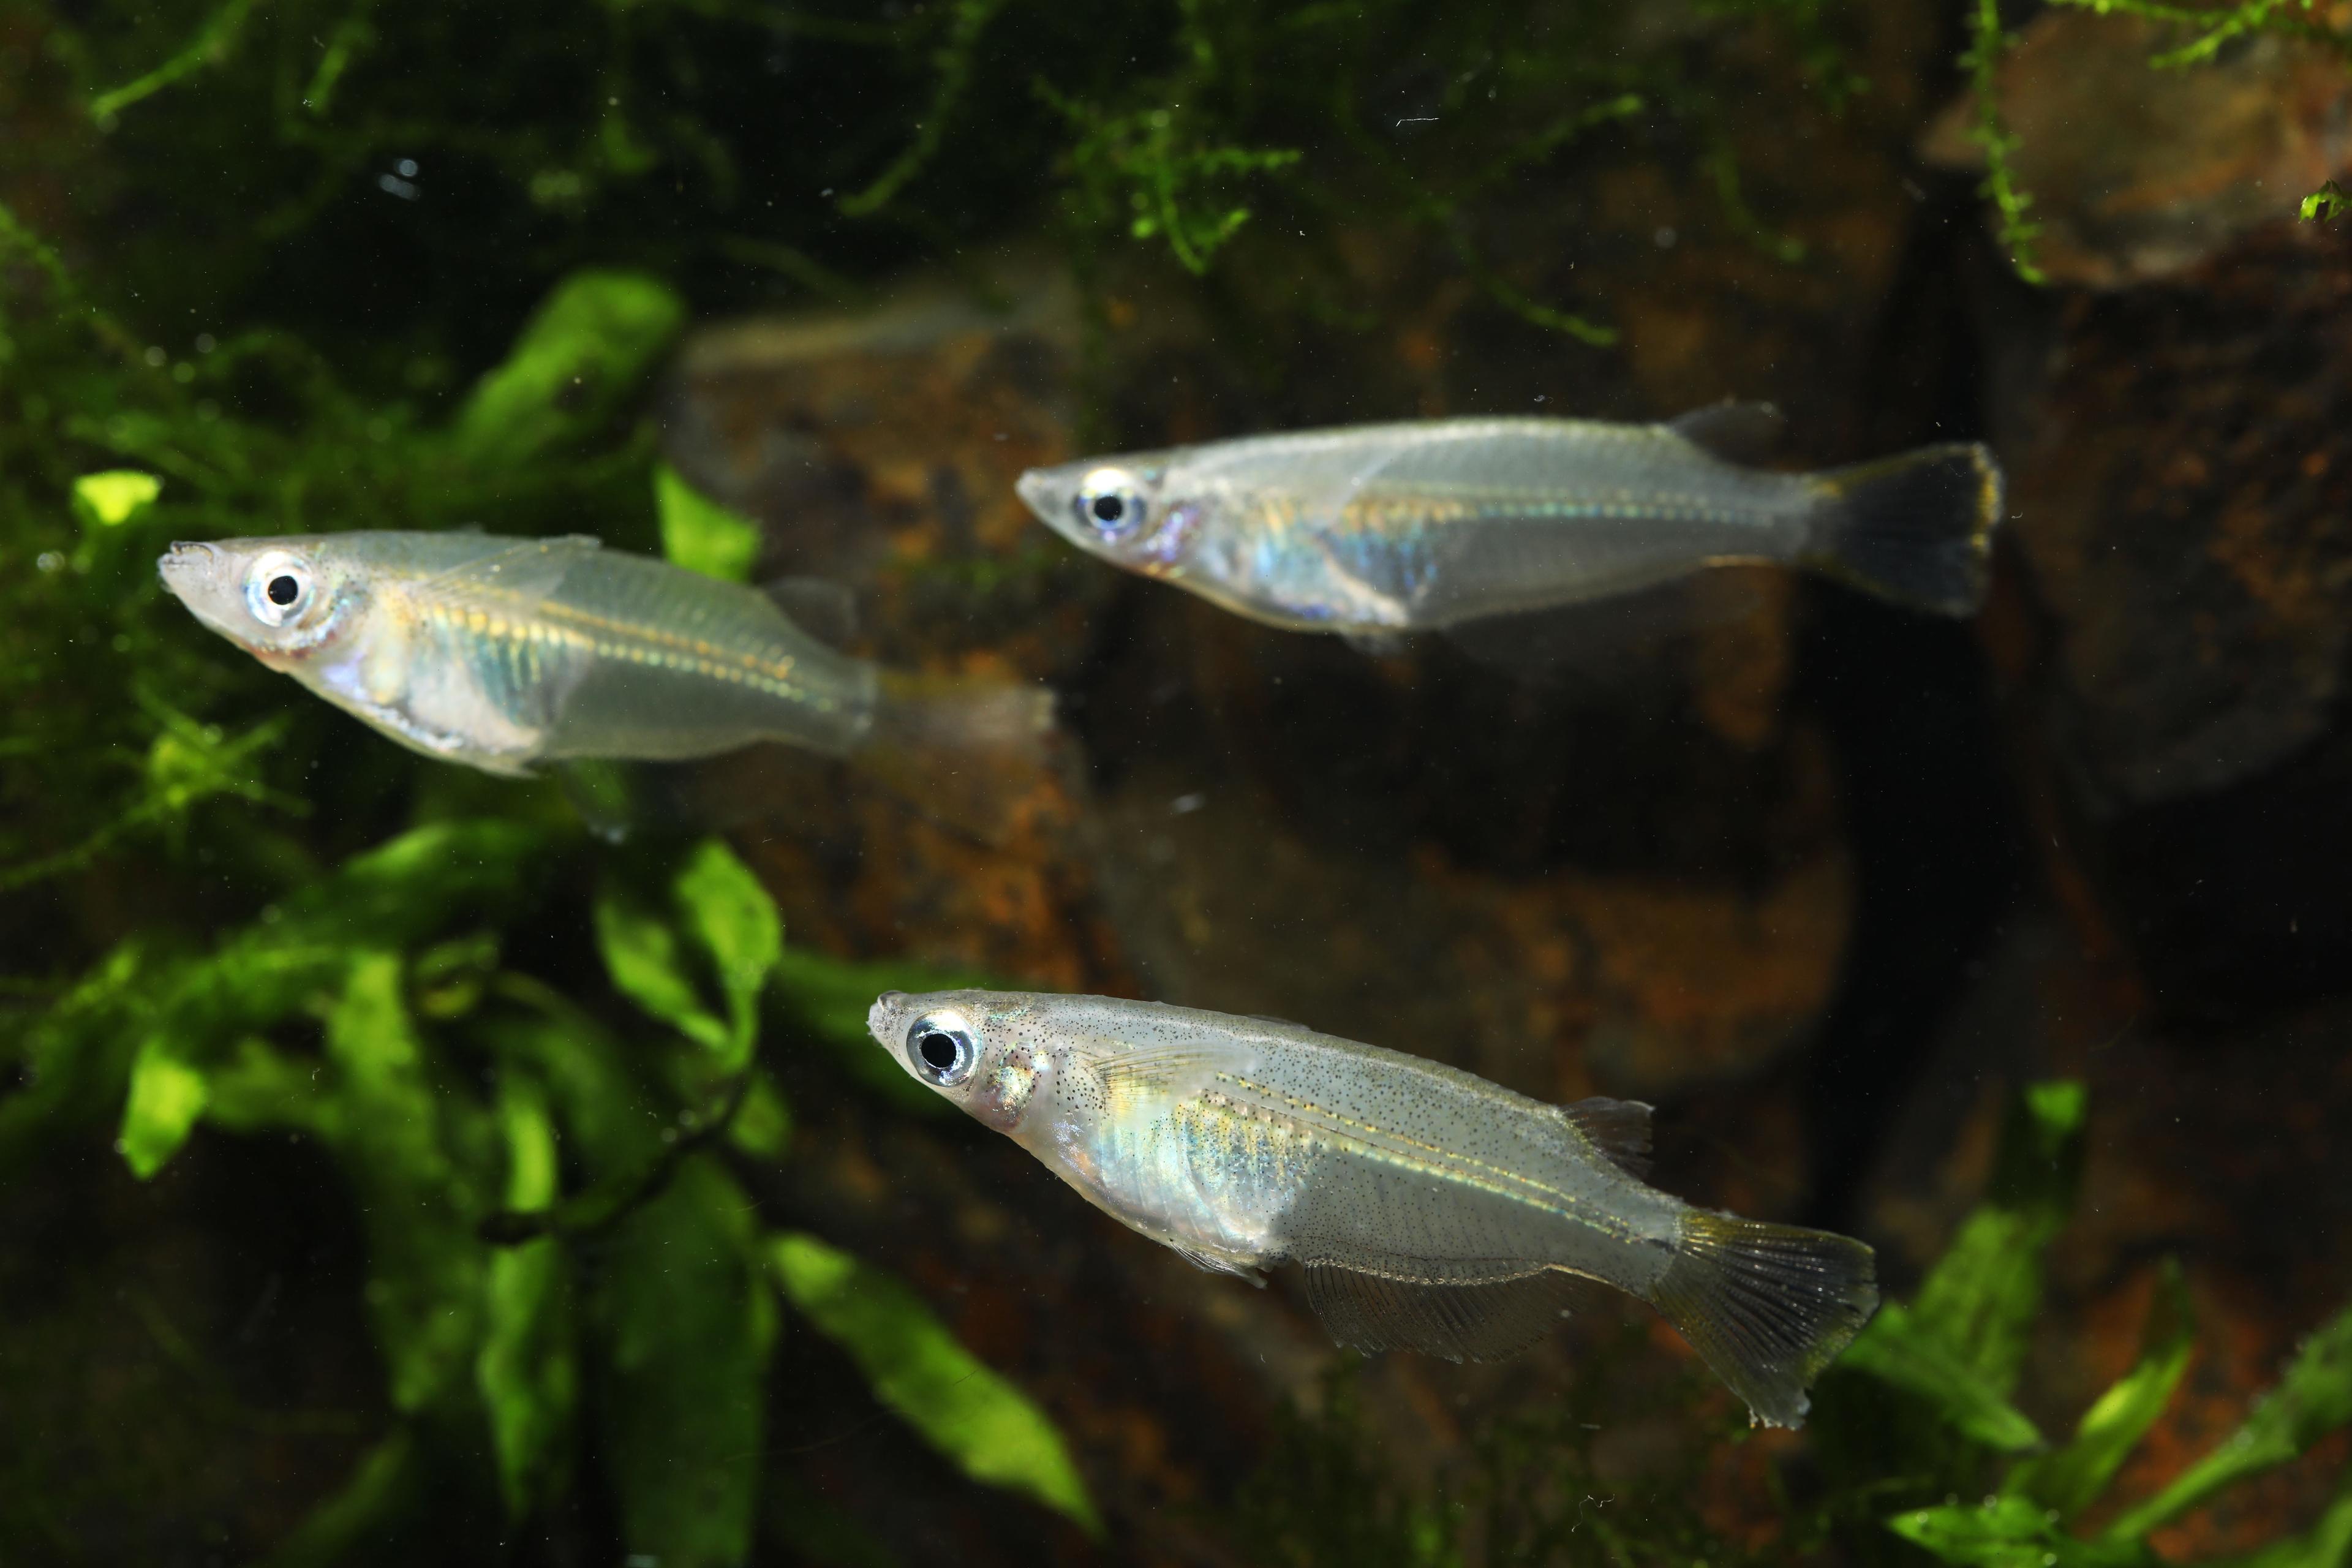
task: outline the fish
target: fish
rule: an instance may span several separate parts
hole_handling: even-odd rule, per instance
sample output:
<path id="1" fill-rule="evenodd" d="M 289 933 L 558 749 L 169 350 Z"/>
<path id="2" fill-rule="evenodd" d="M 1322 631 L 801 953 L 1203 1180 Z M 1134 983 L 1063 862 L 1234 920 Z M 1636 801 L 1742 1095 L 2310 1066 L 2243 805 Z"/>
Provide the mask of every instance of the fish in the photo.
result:
<path id="1" fill-rule="evenodd" d="M 1544 417 L 1470 417 L 1306 430 L 1076 461 L 1024 472 L 1015 488 L 1036 517 L 1082 551 L 1134 573 L 1172 583 L 1255 622 L 1386 645 L 1402 637 L 1632 595 L 1722 563 L 1781 563 L 1813 571 L 1910 607 L 1958 617 L 1974 613 L 1985 595 L 1990 534 L 2002 511 L 2002 473 L 1989 449 L 1974 442 L 1934 445 L 1822 473 L 1780 473 L 1748 465 L 1779 424 L 1769 405 L 1726 403 L 1659 425 Z"/>
<path id="2" fill-rule="evenodd" d="M 849 760 L 1027 740 L 1052 727 L 1051 693 L 1018 683 L 940 681 L 891 671 L 829 647 L 794 623 L 768 595 L 653 559 L 604 549 L 595 537 L 513 538 L 473 532 L 352 531 L 334 534 L 174 542 L 158 563 L 163 584 L 207 627 L 409 750 L 502 776 L 530 775 L 545 764 L 578 761 L 676 763 L 712 757 L 767 741 Z"/>
<path id="3" fill-rule="evenodd" d="M 1502 1359 L 1533 1345 L 1592 1280 L 1637 1297 L 1664 1316 L 1762 1424 L 1798 1426 L 1809 1407 L 1808 1386 L 1864 1325 L 1877 1304 L 1873 1250 L 1843 1236 L 1706 1211 L 1645 1184 L 1651 1108 L 1609 1098 L 1550 1106 L 1447 1066 L 1283 1022 L 1119 998 L 966 990 L 880 995 L 867 1016 L 870 1034 L 917 1080 L 1027 1150 L 1097 1208 L 1207 1269 L 1258 1279 L 1277 1262 L 1302 1266 L 1308 1301 L 1336 1342 L 1361 1350 L 1410 1349 L 1457 1361 Z"/>

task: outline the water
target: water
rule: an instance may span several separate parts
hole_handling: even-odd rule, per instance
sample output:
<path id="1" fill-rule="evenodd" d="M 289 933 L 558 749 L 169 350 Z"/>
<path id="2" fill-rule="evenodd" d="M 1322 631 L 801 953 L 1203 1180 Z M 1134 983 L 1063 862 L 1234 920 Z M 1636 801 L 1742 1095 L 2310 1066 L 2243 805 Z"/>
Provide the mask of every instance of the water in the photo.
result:
<path id="1" fill-rule="evenodd" d="M 1955 20 L 1906 6 L 1675 16 L 1591 5 L 1097 8 L 984 3 L 856 13 L 527 6 L 490 31 L 469 11 L 35 5 L 0 28 L 0 1562 L 590 1563 L 1979 1561 L 1962 1537 L 2066 1563 L 2108 1525 L 2178 1562 L 2247 1550 L 2344 1519 L 2347 1069 L 2346 739 L 2347 258 L 2342 223 L 2300 220 L 2352 77 L 2270 33 L 2189 71 L 2145 70 L 2176 38 L 2125 16 L 2033 19 L 2000 79 L 2029 236 L 1979 201 Z M 1864 1237 L 1895 1307 L 1823 1383 L 1804 1432 L 1748 1437 L 1738 1405 L 1638 1306 L 1580 1314 L 1524 1358 L 1491 1365 L 1333 1353 L 1298 1290 L 1198 1273 L 932 1100 L 864 1040 L 874 995 L 977 983 L 1128 995 L 1282 1018 L 1450 1063 L 1548 1101 L 1612 1093 L 1656 1105 L 1657 1185 L 1698 1203 Z M 1348 421 L 1497 413 L 1659 419 L 1729 395 L 1778 404 L 1793 468 L 1981 437 L 2011 478 L 1985 611 L 1955 625 L 1765 568 L 1726 569 L 1531 677 L 1440 638 L 1379 654 L 1255 625 L 1079 555 L 1027 515 L 1016 476 L 1085 455 Z M 592 834 L 562 780 L 500 780 L 410 756 L 202 630 L 153 577 L 172 539 L 467 524 L 850 588 L 849 648 L 902 671 L 1044 682 L 1063 719 L 1055 754 L 971 769 L 953 795 L 757 753 L 646 782 L 622 843 Z M 2277 1462 L 2241 1480 L 2210 1452 Z"/>

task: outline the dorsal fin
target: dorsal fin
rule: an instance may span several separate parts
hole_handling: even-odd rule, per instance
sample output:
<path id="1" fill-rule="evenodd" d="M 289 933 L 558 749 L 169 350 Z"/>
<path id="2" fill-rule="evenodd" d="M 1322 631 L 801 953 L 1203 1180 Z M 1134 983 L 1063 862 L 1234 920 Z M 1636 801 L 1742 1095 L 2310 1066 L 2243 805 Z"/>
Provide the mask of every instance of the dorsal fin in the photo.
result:
<path id="1" fill-rule="evenodd" d="M 1787 419 L 1774 405 L 1759 401 L 1743 402 L 1727 400 L 1692 411 L 1668 423 L 1666 427 L 1723 461 L 1747 466 L 1766 461 L 1777 453 L 1786 435 Z"/>
<path id="2" fill-rule="evenodd" d="M 762 584 L 761 591 L 801 629 L 828 646 L 841 650 L 856 637 L 858 620 L 856 597 L 851 589 L 836 581 L 813 576 L 786 576 Z"/>
<path id="3" fill-rule="evenodd" d="M 1651 1163 L 1651 1105 L 1642 1102 L 1596 1097 L 1558 1108 L 1559 1115 L 1592 1143 L 1612 1164 L 1635 1178 L 1646 1177 Z"/>

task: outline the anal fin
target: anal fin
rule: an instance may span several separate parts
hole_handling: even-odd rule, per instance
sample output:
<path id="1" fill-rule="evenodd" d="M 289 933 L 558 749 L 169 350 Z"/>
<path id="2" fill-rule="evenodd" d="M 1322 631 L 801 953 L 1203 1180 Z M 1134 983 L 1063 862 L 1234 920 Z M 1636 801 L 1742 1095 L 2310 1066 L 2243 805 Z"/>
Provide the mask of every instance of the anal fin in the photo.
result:
<path id="1" fill-rule="evenodd" d="M 1367 1352 L 1406 1348 L 1454 1362 L 1502 1360 L 1528 1349 L 1568 1315 L 1570 1303 L 1592 1288 L 1591 1282 L 1556 1269 L 1539 1268 L 1516 1277 L 1461 1281 L 1413 1279 L 1357 1270 L 1334 1264 L 1308 1264 L 1305 1269 L 1307 1299 L 1325 1328 L 1340 1345 Z"/>

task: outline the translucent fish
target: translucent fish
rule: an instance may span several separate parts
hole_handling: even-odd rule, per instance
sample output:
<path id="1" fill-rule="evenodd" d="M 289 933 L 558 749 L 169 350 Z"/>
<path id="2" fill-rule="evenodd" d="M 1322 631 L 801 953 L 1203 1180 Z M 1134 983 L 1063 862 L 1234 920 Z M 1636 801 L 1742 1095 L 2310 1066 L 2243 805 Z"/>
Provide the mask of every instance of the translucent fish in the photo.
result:
<path id="1" fill-rule="evenodd" d="M 903 678 L 824 645 L 761 593 L 653 560 L 603 551 L 593 537 L 517 540 L 476 533 L 363 532 L 175 544 L 158 564 L 164 584 L 207 626 L 406 747 L 430 756 L 512 776 L 565 760 L 681 762 L 775 741 L 824 755 L 875 761 L 891 773 L 907 759 L 993 744 L 1019 744 L 1051 727 L 1051 697 L 1041 688 Z"/>
<path id="2" fill-rule="evenodd" d="M 1891 600 L 1947 616 L 1970 615 L 1984 595 L 1990 533 L 2000 512 L 2001 473 L 1983 446 L 1950 443 L 1818 474 L 1780 474 L 1745 466 L 1777 417 L 1760 405 L 1721 405 L 1665 426 L 1546 418 L 1468 418 L 1307 431 L 1082 461 L 1024 474 L 1019 493 L 1042 520 L 1083 550 L 1132 571 L 1176 583 L 1236 613 L 1271 625 L 1368 639 L 1556 608 L 1654 587 L 1713 564 L 1774 561 L 1821 572 Z"/>
<path id="3" fill-rule="evenodd" d="M 1453 1359 L 1496 1360 L 1528 1347 L 1556 1322 L 1577 1280 L 1597 1280 L 1642 1299 L 1665 1316 L 1763 1424 L 1798 1426 L 1809 1406 L 1806 1388 L 1864 1324 L 1877 1302 L 1872 1250 L 1847 1237 L 1703 1211 L 1644 1184 L 1650 1108 L 1609 1099 L 1549 1106 L 1450 1068 L 1279 1022 L 1098 997 L 961 991 L 880 996 L 869 1014 L 870 1033 L 915 1078 L 1031 1152 L 1097 1207 L 1208 1268 L 1249 1276 L 1283 1260 L 1304 1266 L 1310 1301 L 1337 1341 L 1362 1349 L 1409 1348 Z"/>

